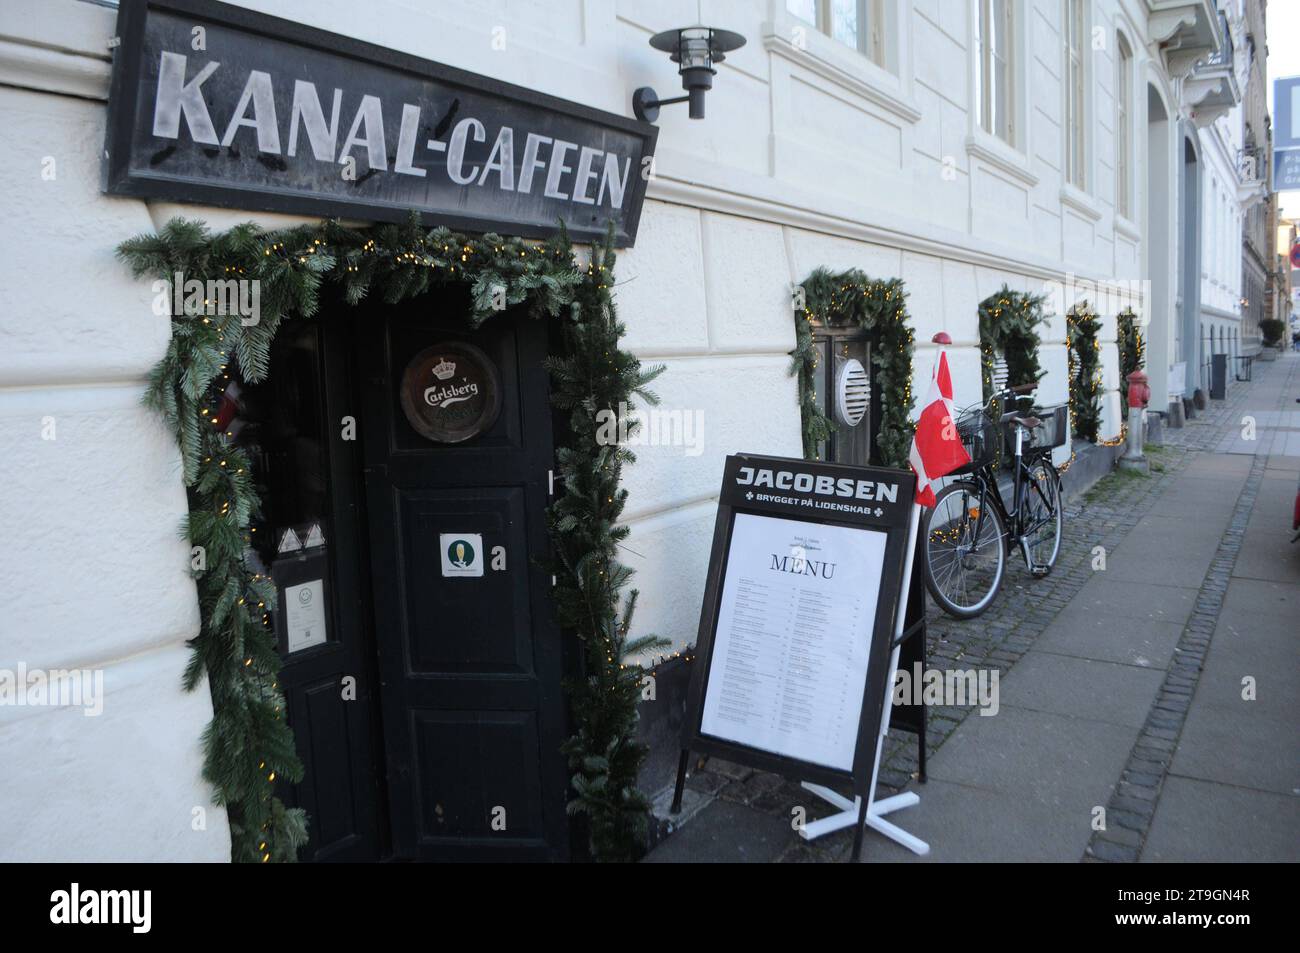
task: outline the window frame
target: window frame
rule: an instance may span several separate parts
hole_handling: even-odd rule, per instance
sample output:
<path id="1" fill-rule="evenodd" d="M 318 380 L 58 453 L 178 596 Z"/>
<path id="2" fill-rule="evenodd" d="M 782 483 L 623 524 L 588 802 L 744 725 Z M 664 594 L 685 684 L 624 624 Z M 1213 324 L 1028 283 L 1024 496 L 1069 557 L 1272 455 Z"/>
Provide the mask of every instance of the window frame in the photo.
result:
<path id="1" fill-rule="evenodd" d="M 886 22 L 885 0 L 853 0 L 857 21 L 857 35 L 855 44 L 851 45 L 834 34 L 833 14 L 833 0 L 812 0 L 814 9 L 815 21 L 808 21 L 792 8 L 787 0 L 784 10 L 794 19 L 810 24 L 820 33 L 841 45 L 856 51 L 874 64 L 883 68 L 889 68 L 885 37 Z"/>
<path id="2" fill-rule="evenodd" d="M 1135 59 L 1132 46 L 1122 31 L 1116 30 L 1116 88 L 1115 92 L 1116 112 L 1116 164 L 1115 173 L 1116 195 L 1116 214 L 1129 221 L 1133 221 L 1133 176 L 1134 162 L 1133 145 L 1135 138 L 1133 130 L 1133 103 L 1135 71 Z"/>
<path id="3" fill-rule="evenodd" d="M 1018 99 L 1016 72 L 1018 65 L 1016 42 L 1018 23 L 1015 0 L 1003 0 L 1002 28 L 999 32 L 990 30 L 995 19 L 994 6 L 1000 0 L 975 0 L 974 21 L 976 80 L 976 123 L 983 132 L 1015 148 L 1019 135 L 1017 119 Z M 1001 118 L 1006 122 L 1005 133 L 997 125 L 994 113 L 997 101 L 996 79 L 998 74 L 995 67 L 998 56 L 997 44 L 988 42 L 991 31 L 995 38 L 1001 37 L 1005 45 L 1002 57 L 1005 104 Z"/>
<path id="4" fill-rule="evenodd" d="M 836 96 L 848 96 L 850 101 L 871 111 L 882 110 L 890 114 L 889 122 L 901 122 L 904 131 L 922 120 L 922 113 L 914 98 L 915 75 L 912 66 L 912 28 L 914 0 L 884 0 L 883 34 L 885 49 L 885 63 L 877 64 L 863 54 L 833 39 L 790 11 L 786 0 L 766 0 L 767 16 L 761 31 L 761 42 L 766 51 L 775 55 L 781 62 L 773 62 L 772 81 L 779 87 L 795 76 L 806 82 L 811 81 Z M 787 97 L 782 94 L 774 99 L 779 114 L 784 113 Z"/>
<path id="5" fill-rule="evenodd" d="M 976 163 L 981 167 L 995 169 L 1000 177 L 1008 178 L 1021 188 L 1034 188 L 1039 182 L 1039 176 L 1033 171 L 1032 126 L 1030 119 L 1029 68 L 1032 58 L 1029 54 L 1031 39 L 1028 32 L 1033 13 L 1027 0 L 1008 0 L 1010 27 L 1008 34 L 1007 104 L 1011 141 L 985 130 L 980 120 L 981 59 L 979 19 L 981 15 L 981 0 L 967 0 L 967 83 L 968 87 L 966 152 L 974 169 Z"/>
<path id="6" fill-rule="evenodd" d="M 1086 192 L 1090 185 L 1088 162 L 1088 123 L 1087 92 L 1089 75 L 1087 49 L 1089 33 L 1088 0 L 1063 0 L 1061 34 L 1063 53 L 1063 84 L 1064 104 L 1062 127 L 1064 131 L 1063 179 L 1066 184 L 1081 192 Z"/>

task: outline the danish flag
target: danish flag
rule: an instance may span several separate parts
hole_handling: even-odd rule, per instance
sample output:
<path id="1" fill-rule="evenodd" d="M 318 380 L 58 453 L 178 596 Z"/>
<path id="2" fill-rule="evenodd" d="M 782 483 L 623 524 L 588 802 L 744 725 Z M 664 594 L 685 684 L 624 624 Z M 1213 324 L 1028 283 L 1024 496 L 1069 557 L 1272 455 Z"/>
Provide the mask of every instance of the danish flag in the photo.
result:
<path id="1" fill-rule="evenodd" d="M 941 346 L 938 353 L 929 390 L 915 430 L 908 461 L 918 478 L 915 501 L 922 506 L 934 506 L 936 499 L 932 486 L 933 481 L 970 462 L 970 458 L 957 433 L 953 408 L 953 387 L 945 352 Z"/>

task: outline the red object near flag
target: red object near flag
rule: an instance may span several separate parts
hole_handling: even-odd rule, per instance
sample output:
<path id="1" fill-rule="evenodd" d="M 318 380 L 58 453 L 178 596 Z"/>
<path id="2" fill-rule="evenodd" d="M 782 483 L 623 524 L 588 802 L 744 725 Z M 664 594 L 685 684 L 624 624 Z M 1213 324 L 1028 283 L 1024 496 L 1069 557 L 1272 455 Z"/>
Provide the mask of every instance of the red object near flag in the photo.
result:
<path id="1" fill-rule="evenodd" d="M 970 458 L 957 433 L 953 408 L 953 388 L 945 351 L 940 348 L 936 361 L 929 390 L 916 427 L 909 457 L 910 464 L 917 476 L 916 502 L 924 506 L 933 506 L 936 500 L 931 482 L 970 462 Z"/>

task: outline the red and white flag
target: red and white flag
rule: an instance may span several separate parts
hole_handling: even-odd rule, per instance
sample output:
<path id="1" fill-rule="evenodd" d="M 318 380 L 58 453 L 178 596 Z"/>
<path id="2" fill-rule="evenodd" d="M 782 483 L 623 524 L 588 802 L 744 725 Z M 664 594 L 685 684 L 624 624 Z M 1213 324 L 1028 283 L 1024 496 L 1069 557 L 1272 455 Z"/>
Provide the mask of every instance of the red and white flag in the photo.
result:
<path id="1" fill-rule="evenodd" d="M 957 433 L 953 408 L 953 388 L 945 351 L 939 348 L 930 386 L 915 431 L 908 459 L 918 478 L 915 501 L 923 506 L 933 506 L 936 500 L 932 485 L 933 481 L 970 462 L 970 458 Z"/>

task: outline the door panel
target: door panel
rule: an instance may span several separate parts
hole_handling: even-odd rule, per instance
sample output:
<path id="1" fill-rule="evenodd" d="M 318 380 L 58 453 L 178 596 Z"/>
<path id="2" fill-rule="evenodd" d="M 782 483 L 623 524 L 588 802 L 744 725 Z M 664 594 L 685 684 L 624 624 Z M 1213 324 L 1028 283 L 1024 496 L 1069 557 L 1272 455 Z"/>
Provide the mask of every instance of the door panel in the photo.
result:
<path id="1" fill-rule="evenodd" d="M 443 711 L 424 710 L 413 714 L 413 730 L 418 756 L 418 776 L 421 793 L 421 833 L 437 838 L 482 839 L 485 847 L 493 846 L 486 838 L 482 819 L 497 810 L 506 822 L 506 832 L 516 844 L 541 846 L 545 833 L 540 782 L 542 772 L 539 757 L 541 738 L 536 714 L 528 711 L 456 710 Z"/>
<path id="2" fill-rule="evenodd" d="M 304 763 L 313 767 L 302 783 L 303 804 L 307 811 L 316 843 L 337 849 L 361 835 L 357 824 L 359 801 L 357 787 L 370 781 L 368 774 L 357 776 L 350 768 L 358 760 L 353 749 L 357 726 L 352 723 L 358 708 L 356 703 L 342 700 L 338 676 L 331 675 L 314 683 L 300 686 L 292 694 L 289 713 Z"/>
<path id="3" fill-rule="evenodd" d="M 299 853 L 300 861 L 363 861 L 379 859 L 384 850 L 377 758 L 374 653 L 369 636 L 365 589 L 366 560 L 358 513 L 360 459 L 356 443 L 340 439 L 339 418 L 356 413 L 347 308 L 327 309 L 317 320 L 288 322 L 272 347 L 272 373 L 264 384 L 245 387 L 234 429 L 253 454 L 258 483 L 264 488 L 262 512 L 253 529 L 253 550 L 280 593 L 273 621 L 284 659 L 279 681 L 285 697 L 287 718 L 305 771 L 301 783 L 277 782 L 278 792 L 287 804 L 307 810 L 309 839 Z M 317 582 L 324 601 L 322 643 L 289 652 L 286 591 L 307 582 Z M 323 538 L 292 552 L 277 551 L 283 535 L 290 528 L 306 541 L 309 527 L 317 527 Z"/>
<path id="4" fill-rule="evenodd" d="M 397 492 L 397 523 L 403 527 L 403 554 L 409 578 L 431 579 L 441 574 L 440 532 L 454 526 L 458 532 L 481 535 L 484 542 L 484 576 L 476 578 L 439 580 L 443 585 L 410 585 L 405 591 L 407 654 L 411 673 L 461 672 L 533 674 L 531 623 L 526 572 L 511 572 L 510 554 L 527 554 L 525 494 L 520 486 L 448 490 L 434 494 Z M 492 553 L 497 546 L 505 547 L 506 571 L 492 570 Z"/>
<path id="5" fill-rule="evenodd" d="M 547 350 L 547 323 L 508 313 L 493 318 L 480 331 L 468 331 L 460 295 L 390 308 L 375 307 L 362 346 L 365 479 L 371 546 L 373 589 L 394 850 L 398 856 L 419 859 L 563 859 L 568 849 L 563 805 L 568 776 L 558 748 L 564 736 L 560 642 L 549 604 L 550 577 L 533 561 L 548 548 L 544 516 L 552 456 L 548 380 L 541 363 Z M 414 431 L 401 408 L 399 386 L 408 362 L 425 349 L 446 342 L 467 342 L 481 349 L 498 370 L 502 389 L 500 414 L 488 431 L 461 443 L 440 444 Z M 448 569 L 449 539 L 476 543 L 481 576 Z"/>

